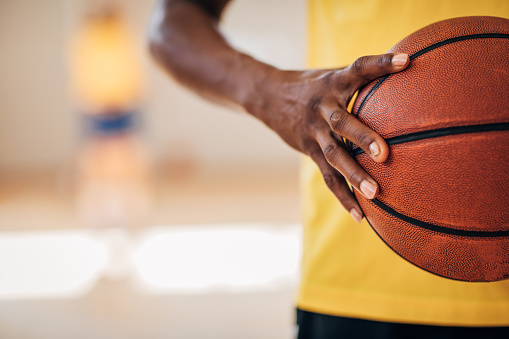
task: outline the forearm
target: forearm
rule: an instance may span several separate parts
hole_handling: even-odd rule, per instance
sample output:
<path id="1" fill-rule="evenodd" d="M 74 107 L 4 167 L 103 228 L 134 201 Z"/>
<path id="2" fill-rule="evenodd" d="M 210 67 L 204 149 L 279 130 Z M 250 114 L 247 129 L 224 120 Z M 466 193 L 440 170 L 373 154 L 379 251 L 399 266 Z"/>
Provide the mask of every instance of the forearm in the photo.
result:
<path id="1" fill-rule="evenodd" d="M 286 71 L 276 69 L 234 49 L 226 41 L 216 28 L 223 9 L 229 0 L 163 0 L 153 18 L 150 37 L 151 51 L 160 65 L 179 82 L 203 96 L 236 104 L 261 120 L 293 148 L 311 157 L 323 174 L 325 182 L 338 199 L 357 221 L 362 220 L 362 211 L 350 191 L 347 181 L 370 200 L 378 195 L 378 186 L 365 170 L 351 157 L 342 139 L 348 139 L 361 148 L 377 162 L 386 161 L 390 150 L 382 137 L 364 125 L 347 111 L 348 103 L 357 90 L 376 78 L 404 70 L 409 64 L 409 56 L 391 54 L 361 57 L 348 67 L 343 69 L 304 71 Z"/>
<path id="2" fill-rule="evenodd" d="M 167 0 L 160 2 L 152 20 L 150 32 L 150 48 L 153 55 L 159 64 L 180 83 L 201 95 L 211 99 L 233 103 L 256 115 L 260 110 L 254 108 L 263 96 L 260 92 L 264 81 L 274 68 L 234 49 L 226 41 L 217 28 L 218 22 L 226 2 L 212 9 L 200 6 L 191 1 Z"/>

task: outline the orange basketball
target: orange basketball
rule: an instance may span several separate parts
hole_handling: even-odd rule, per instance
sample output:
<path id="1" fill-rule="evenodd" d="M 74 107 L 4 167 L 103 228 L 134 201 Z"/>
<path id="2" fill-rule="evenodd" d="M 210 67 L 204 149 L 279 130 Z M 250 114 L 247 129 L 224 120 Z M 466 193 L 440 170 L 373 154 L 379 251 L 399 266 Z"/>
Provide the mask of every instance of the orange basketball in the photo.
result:
<path id="1" fill-rule="evenodd" d="M 380 193 L 377 199 L 369 200 L 356 192 L 356 196 L 371 226 L 384 242 L 406 260 L 430 272 L 448 278 L 467 281 L 494 281 L 509 278 L 509 20 L 495 17 L 466 17 L 451 19 L 432 24 L 412 34 L 393 47 L 389 52 L 408 53 L 411 61 L 408 69 L 373 81 L 360 91 L 352 112 L 358 119 L 381 135 L 391 148 L 387 162 L 377 164 L 359 148 L 349 143 L 351 151 L 361 165 L 379 184 Z"/>

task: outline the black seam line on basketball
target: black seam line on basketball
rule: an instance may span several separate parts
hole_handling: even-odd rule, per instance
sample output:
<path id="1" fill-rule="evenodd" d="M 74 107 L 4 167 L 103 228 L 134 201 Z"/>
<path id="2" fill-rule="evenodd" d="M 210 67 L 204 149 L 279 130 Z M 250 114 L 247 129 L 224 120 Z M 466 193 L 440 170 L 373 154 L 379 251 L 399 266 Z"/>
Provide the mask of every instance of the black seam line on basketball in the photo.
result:
<path id="1" fill-rule="evenodd" d="M 380 208 L 386 212 L 399 219 L 406 222 L 425 229 L 439 233 L 467 237 L 483 238 L 502 237 L 509 237 L 509 231 L 473 231 L 453 229 L 441 226 L 436 225 L 419 220 L 400 213 L 396 211 L 390 207 L 386 205 L 377 199 L 369 200 Z"/>
<path id="2" fill-rule="evenodd" d="M 423 131 L 392 137 L 385 140 L 388 145 L 393 145 L 426 139 L 452 135 L 483 132 L 498 131 L 509 130 L 509 122 L 504 123 L 497 123 L 477 125 L 459 126 L 449 127 L 440 129 Z M 360 148 L 356 148 L 351 152 L 354 157 L 365 152 Z"/>
<path id="3" fill-rule="evenodd" d="M 367 100 L 378 87 L 387 79 L 389 75 L 385 75 L 387 76 L 382 77 L 369 92 L 366 96 L 361 103 L 359 108 L 355 114 L 355 117 L 359 117 L 358 116 Z M 354 145 L 352 141 L 350 141 L 349 144 L 350 150 L 352 150 Z"/>
<path id="4" fill-rule="evenodd" d="M 420 269 L 435 275 L 440 276 L 444 278 L 453 280 L 458 281 L 466 281 L 464 280 L 457 279 L 450 277 L 446 277 L 448 276 L 438 274 L 438 272 L 434 272 L 428 269 L 422 267 L 413 262 L 406 258 L 400 253 L 392 246 L 386 241 L 372 224 L 370 220 L 366 216 L 366 220 L 371 228 L 383 243 L 387 246 L 396 254 L 406 262 Z M 476 281 L 470 281 L 469 279 L 469 282 L 478 282 Z"/>
<path id="5" fill-rule="evenodd" d="M 445 45 L 452 43 L 461 41 L 474 39 L 495 38 L 504 38 L 509 39 L 509 34 L 497 33 L 485 33 L 481 34 L 474 34 L 451 38 L 438 42 L 422 49 L 409 56 L 409 59 L 412 60 L 432 50 Z M 359 115 L 365 103 L 376 89 L 390 76 L 390 74 L 381 78 L 376 84 L 369 92 L 363 100 L 359 108 L 355 114 L 356 118 Z"/>

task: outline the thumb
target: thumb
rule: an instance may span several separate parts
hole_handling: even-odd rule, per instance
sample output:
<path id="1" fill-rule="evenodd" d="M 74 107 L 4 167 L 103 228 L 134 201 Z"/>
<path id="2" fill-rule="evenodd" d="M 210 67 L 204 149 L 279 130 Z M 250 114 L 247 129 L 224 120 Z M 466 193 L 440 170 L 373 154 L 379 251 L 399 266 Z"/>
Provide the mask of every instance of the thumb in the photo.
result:
<path id="1" fill-rule="evenodd" d="M 361 57 L 356 60 L 349 66 L 345 70 L 345 75 L 348 79 L 350 84 L 354 86 L 357 89 L 375 79 L 383 76 L 401 71 L 407 68 L 409 64 L 409 56 L 405 54 L 386 53 L 388 54 L 384 54 L 375 56 L 367 56 Z"/>

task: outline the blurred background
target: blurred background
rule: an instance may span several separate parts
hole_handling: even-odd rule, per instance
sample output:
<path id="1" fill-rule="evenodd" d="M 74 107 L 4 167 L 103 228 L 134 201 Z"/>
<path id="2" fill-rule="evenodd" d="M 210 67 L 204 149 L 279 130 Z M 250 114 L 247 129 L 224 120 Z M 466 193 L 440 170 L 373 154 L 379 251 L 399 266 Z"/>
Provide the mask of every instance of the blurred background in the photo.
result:
<path id="1" fill-rule="evenodd" d="M 0 0 L 0 335 L 1 339 L 119 338 L 291 338 L 294 330 L 294 304 L 300 256 L 300 214 L 298 188 L 298 155 L 259 122 L 245 114 L 209 104 L 174 84 L 151 60 L 147 52 L 146 31 L 155 0 Z M 225 14 L 222 30 L 232 44 L 262 60 L 287 69 L 304 67 L 305 29 L 305 0 L 234 0 Z"/>

